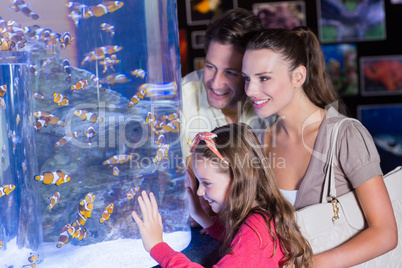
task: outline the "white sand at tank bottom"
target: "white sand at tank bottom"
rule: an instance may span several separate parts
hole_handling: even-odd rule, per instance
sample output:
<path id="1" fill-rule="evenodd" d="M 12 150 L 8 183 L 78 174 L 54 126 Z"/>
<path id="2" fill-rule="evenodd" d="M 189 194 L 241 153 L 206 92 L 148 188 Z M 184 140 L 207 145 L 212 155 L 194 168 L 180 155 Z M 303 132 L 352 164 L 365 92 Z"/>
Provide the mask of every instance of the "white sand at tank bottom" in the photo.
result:
<path id="1" fill-rule="evenodd" d="M 41 252 L 45 255 L 42 262 L 36 268 L 68 268 L 77 267 L 84 268 L 103 267 L 111 268 L 109 267 L 130 268 L 137 267 L 142 268 L 153 267 L 157 264 L 144 249 L 141 239 L 120 239 L 84 246 L 74 246 L 68 243 L 59 248 L 56 247 L 55 243 L 43 243 Z M 7 250 L 2 249 L 0 252 L 0 268 L 13 266 L 16 267 L 21 267 L 24 265 L 30 264 L 28 260 L 31 250 L 26 248 L 18 249 L 16 245 L 16 239 L 14 239 L 7 244 Z M 180 251 L 186 248 L 191 241 L 191 232 L 176 232 L 174 233 L 164 234 L 164 241 L 170 245 L 175 251 Z"/>

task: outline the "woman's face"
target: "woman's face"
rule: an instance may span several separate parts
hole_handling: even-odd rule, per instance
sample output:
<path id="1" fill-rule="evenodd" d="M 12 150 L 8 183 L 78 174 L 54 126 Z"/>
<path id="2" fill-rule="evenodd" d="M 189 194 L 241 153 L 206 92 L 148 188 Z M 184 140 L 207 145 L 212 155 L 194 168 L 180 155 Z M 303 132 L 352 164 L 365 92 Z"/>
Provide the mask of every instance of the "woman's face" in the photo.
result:
<path id="1" fill-rule="evenodd" d="M 219 163 L 213 162 L 203 157 L 195 157 L 193 161 L 193 167 L 194 173 L 197 178 L 199 182 L 199 186 L 197 190 L 197 195 L 202 197 L 208 202 L 212 209 L 215 213 L 219 213 L 222 209 L 224 205 L 226 197 L 227 192 L 230 184 L 230 175 L 220 173 L 218 167 Z"/>
<path id="2" fill-rule="evenodd" d="M 245 89 L 246 93 L 250 98 L 257 113 L 261 117 L 267 117 L 276 113 L 279 114 L 292 102 L 295 92 L 295 88 L 292 83 L 288 64 L 282 59 L 280 54 L 268 49 L 262 49 L 258 50 L 246 50 L 243 60 L 242 67 L 242 73 L 245 80 Z"/>

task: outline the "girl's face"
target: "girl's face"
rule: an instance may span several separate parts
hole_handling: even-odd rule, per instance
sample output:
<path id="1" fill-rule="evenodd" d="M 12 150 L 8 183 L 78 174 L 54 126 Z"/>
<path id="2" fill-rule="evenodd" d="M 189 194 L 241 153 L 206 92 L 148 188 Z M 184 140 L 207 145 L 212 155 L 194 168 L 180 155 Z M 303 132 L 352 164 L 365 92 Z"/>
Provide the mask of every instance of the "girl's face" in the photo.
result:
<path id="1" fill-rule="evenodd" d="M 280 112 L 288 106 L 292 102 L 295 92 L 295 88 L 292 82 L 288 64 L 282 59 L 280 54 L 268 49 L 262 49 L 258 50 L 246 50 L 243 60 L 242 70 L 243 76 L 245 79 L 245 87 L 246 93 L 250 98 L 257 113 L 261 117 L 266 117 L 276 113 L 280 114 Z"/>
<path id="2" fill-rule="evenodd" d="M 202 197 L 207 200 L 212 209 L 215 213 L 219 213 L 222 209 L 224 205 L 226 199 L 226 195 L 230 184 L 230 176 L 222 173 L 218 171 L 217 163 L 211 161 L 203 157 L 195 157 L 193 163 L 193 169 L 196 176 L 199 182 L 199 186 L 197 191 L 197 195 Z"/>

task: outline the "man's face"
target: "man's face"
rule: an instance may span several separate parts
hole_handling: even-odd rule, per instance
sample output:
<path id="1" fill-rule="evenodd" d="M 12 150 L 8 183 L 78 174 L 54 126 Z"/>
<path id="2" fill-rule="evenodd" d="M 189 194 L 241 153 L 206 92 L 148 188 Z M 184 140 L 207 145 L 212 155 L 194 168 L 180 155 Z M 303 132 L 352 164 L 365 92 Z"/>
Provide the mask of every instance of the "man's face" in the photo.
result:
<path id="1" fill-rule="evenodd" d="M 244 80 L 241 74 L 242 65 L 242 61 L 244 53 L 238 48 L 229 45 L 225 45 L 215 41 L 211 41 L 206 56 L 204 67 L 204 83 L 206 88 L 209 105 L 217 109 L 222 109 L 236 107 L 236 104 L 245 97 Z"/>

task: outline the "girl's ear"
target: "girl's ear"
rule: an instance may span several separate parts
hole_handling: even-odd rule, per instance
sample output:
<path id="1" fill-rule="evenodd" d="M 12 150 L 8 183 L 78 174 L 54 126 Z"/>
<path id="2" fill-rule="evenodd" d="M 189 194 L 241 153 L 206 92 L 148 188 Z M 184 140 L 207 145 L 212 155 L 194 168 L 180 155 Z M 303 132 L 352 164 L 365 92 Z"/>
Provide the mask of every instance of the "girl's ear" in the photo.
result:
<path id="1" fill-rule="evenodd" d="M 306 79 L 306 67 L 302 65 L 299 65 L 292 73 L 292 83 L 294 87 L 301 87 L 304 83 Z"/>

